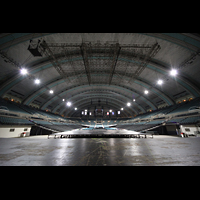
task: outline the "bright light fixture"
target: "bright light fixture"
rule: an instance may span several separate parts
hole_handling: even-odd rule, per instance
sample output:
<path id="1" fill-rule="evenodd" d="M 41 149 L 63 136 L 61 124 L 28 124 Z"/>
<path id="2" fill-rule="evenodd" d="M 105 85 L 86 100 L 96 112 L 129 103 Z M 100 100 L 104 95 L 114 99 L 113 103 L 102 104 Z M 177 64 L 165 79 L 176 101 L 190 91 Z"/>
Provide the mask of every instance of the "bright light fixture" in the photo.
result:
<path id="1" fill-rule="evenodd" d="M 127 106 L 130 106 L 132 104 L 129 102 L 128 101 Z"/>
<path id="2" fill-rule="evenodd" d="M 21 68 L 20 72 L 22 75 L 26 75 L 28 73 L 27 69 L 23 68 Z"/>
<path id="3" fill-rule="evenodd" d="M 134 102 L 137 100 L 133 99 Z"/>
<path id="4" fill-rule="evenodd" d="M 55 92 L 52 90 L 50 90 L 49 93 L 52 94 Z"/>
<path id="5" fill-rule="evenodd" d="M 145 90 L 144 93 L 147 94 L 148 94 L 148 90 Z"/>
<path id="6" fill-rule="evenodd" d="M 65 101 L 65 99 L 61 100 L 64 101 Z"/>
<path id="7" fill-rule="evenodd" d="M 39 79 L 35 79 L 35 84 L 39 84 L 40 82 L 40 80 Z"/>
<path id="8" fill-rule="evenodd" d="M 67 102 L 67 106 L 71 106 L 72 103 L 71 102 Z"/>
<path id="9" fill-rule="evenodd" d="M 109 112 L 112 112 L 112 110 L 109 110 Z"/>
<path id="10" fill-rule="evenodd" d="M 175 69 L 173 69 L 170 71 L 170 75 L 175 76 L 177 75 L 177 70 Z"/>
<path id="11" fill-rule="evenodd" d="M 123 108 L 120 109 L 123 110 Z"/>
<path id="12" fill-rule="evenodd" d="M 76 106 L 74 109 L 77 110 Z"/>
<path id="13" fill-rule="evenodd" d="M 157 84 L 162 85 L 163 84 L 163 80 L 160 80 L 160 78 L 157 82 Z"/>

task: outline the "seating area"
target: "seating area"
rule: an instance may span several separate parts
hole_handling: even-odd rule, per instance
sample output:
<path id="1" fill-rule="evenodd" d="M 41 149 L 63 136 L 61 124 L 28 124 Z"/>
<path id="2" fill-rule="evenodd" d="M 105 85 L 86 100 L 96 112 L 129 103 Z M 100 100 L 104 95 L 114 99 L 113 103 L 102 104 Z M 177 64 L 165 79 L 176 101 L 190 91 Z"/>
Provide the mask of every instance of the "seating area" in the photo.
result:
<path id="1" fill-rule="evenodd" d="M 178 104 L 176 108 L 174 110 L 170 111 L 169 115 L 170 114 L 174 114 L 188 111 L 191 107 L 196 106 L 200 106 L 200 102 L 199 101 L 200 99 L 198 98 L 195 99 L 189 102 L 184 102 L 180 104 Z"/>
<path id="2" fill-rule="evenodd" d="M 181 121 L 181 124 L 195 124 L 200 121 L 200 116 L 196 116 L 194 117 L 189 117 L 182 120 L 184 121 Z"/>
<path id="3" fill-rule="evenodd" d="M 139 124 L 135 125 L 118 125 L 117 128 L 120 128 L 129 130 L 138 131 L 138 132 L 150 129 L 151 128 L 156 126 L 156 124 L 151 124 L 147 125 L 143 124 Z"/>
<path id="4" fill-rule="evenodd" d="M 26 119 L 21 119 L 8 117 L 4 117 L 0 116 L 0 124 L 6 124 L 11 125 L 13 124 L 17 125 L 15 124 L 20 125 L 33 125 L 33 123 Z"/>
<path id="5" fill-rule="evenodd" d="M 79 125 L 43 125 L 43 127 L 47 127 L 46 128 L 60 132 L 63 132 L 68 131 L 74 129 L 78 129 L 82 127 Z"/>
<path id="6" fill-rule="evenodd" d="M 200 116 L 188 116 L 192 114 L 187 112 L 191 107 L 200 106 L 200 98 L 197 98 L 189 102 L 185 102 L 181 104 L 174 105 L 161 109 L 139 115 L 133 118 L 119 119 L 97 119 L 99 120 L 91 119 L 67 119 L 55 114 L 41 110 L 30 107 L 25 105 L 7 101 L 1 98 L 0 99 L 0 106 L 5 109 L 1 109 L 4 113 L 0 118 L 0 124 L 12 124 L 25 125 L 23 124 L 32 125 L 39 125 L 57 131 L 64 131 L 81 128 L 83 124 L 84 125 L 90 125 L 92 129 L 94 126 L 99 127 L 103 126 L 108 127 L 111 125 L 117 124 L 117 128 L 120 128 L 137 131 L 141 131 L 149 129 L 156 126 L 160 126 L 164 123 L 169 124 L 194 124 L 200 122 Z M 26 114 L 24 118 L 16 115 L 18 113 Z M 186 114 L 179 115 L 186 110 Z M 9 111 L 15 112 L 10 114 Z M 102 122 L 102 124 L 96 122 Z M 44 116 L 44 118 L 41 117 Z"/>
<path id="7" fill-rule="evenodd" d="M 9 111 L 22 113 L 25 114 L 30 114 L 16 105 L 17 103 L 12 102 L 4 100 L 5 99 L 0 98 L 0 106 L 2 106 L 6 107 Z"/>

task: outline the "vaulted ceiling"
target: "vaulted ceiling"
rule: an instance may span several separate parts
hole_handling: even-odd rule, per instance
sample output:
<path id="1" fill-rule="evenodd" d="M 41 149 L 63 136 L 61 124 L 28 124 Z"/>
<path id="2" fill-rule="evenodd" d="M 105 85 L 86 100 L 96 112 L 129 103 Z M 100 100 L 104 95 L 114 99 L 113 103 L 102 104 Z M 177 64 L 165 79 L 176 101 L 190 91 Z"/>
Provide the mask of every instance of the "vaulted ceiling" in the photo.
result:
<path id="1" fill-rule="evenodd" d="M 133 116 L 141 112 L 146 112 L 148 109 L 155 110 L 162 104 L 171 105 L 175 104 L 177 99 L 183 96 L 189 96 L 195 98 L 200 96 L 200 81 L 199 77 L 200 71 L 200 35 L 191 33 L 0 33 L 0 95 L 2 98 L 8 95 L 16 96 L 20 99 L 22 104 L 29 105 L 36 104 L 42 109 L 49 109 L 53 112 L 57 112 L 66 116 L 79 116 L 80 110 L 96 107 L 101 107 L 118 110 L 124 108 L 122 116 Z M 172 69 L 177 69 L 177 76 L 169 75 Z M 66 101 L 73 102 L 71 107 L 66 107 Z M 28 73 L 24 75 L 21 74 L 21 69 L 26 69 Z M 40 84 L 34 83 L 35 79 L 40 79 Z M 157 80 L 162 80 L 164 84 L 158 84 Z M 130 107 L 127 106 L 127 102 L 131 103 Z M 53 89 L 53 94 L 48 93 Z M 146 89 L 149 94 L 144 94 Z M 77 110 L 73 109 L 77 106 Z"/>

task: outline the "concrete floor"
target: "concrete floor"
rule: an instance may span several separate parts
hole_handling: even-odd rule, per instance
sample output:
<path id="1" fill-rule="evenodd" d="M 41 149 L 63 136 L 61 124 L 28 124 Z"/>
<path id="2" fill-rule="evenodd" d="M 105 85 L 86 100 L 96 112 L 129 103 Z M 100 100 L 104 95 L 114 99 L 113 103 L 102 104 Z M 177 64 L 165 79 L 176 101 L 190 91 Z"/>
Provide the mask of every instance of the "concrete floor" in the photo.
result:
<path id="1" fill-rule="evenodd" d="M 13 166 L 56 166 L 60 166 L 64 165 L 69 166 L 117 166 L 164 165 L 200 165 L 200 137 L 182 138 L 170 136 L 163 136 L 155 135 L 153 139 L 149 138 L 145 139 L 140 138 L 75 138 L 53 139 L 47 139 L 47 136 L 36 136 L 21 138 L 0 138 L 0 165 Z"/>

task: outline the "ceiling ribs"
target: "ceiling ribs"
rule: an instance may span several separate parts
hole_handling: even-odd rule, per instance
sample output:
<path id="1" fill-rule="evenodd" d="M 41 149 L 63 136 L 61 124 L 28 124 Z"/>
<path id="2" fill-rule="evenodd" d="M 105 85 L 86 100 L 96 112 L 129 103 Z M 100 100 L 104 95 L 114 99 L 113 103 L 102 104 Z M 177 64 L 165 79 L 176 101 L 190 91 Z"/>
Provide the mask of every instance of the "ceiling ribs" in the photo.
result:
<path id="1" fill-rule="evenodd" d="M 136 70 L 132 76 L 129 80 L 129 83 L 132 79 L 133 80 L 138 77 L 139 77 L 139 76 L 146 67 L 152 57 L 154 57 L 161 48 L 159 44 L 157 43 L 155 43 L 147 53 L 147 54 L 141 56 L 141 59 L 143 56 L 143 59 L 140 60 L 138 68 Z M 136 56 L 138 56 L 137 54 Z"/>
<path id="2" fill-rule="evenodd" d="M 116 43 L 114 50 L 114 55 L 112 61 L 110 72 L 109 81 L 109 86 L 111 83 L 112 79 L 115 69 L 118 58 L 120 52 L 121 46 L 120 48 L 119 43 Z"/>
<path id="3" fill-rule="evenodd" d="M 63 70 L 59 62 L 52 51 L 51 50 L 47 43 L 46 43 L 44 39 L 40 44 L 40 45 L 42 48 L 43 53 L 47 56 L 54 67 L 60 75 L 65 81 L 67 84 L 66 79 L 68 79 L 70 83 L 70 80 L 67 75 Z"/>
<path id="4" fill-rule="evenodd" d="M 80 45 L 81 53 L 83 58 L 85 69 L 85 70 L 87 77 L 89 85 L 91 84 L 91 80 L 90 67 L 88 59 L 88 55 L 89 51 L 91 54 L 91 43 L 85 44 L 87 43 L 82 43 L 81 47 Z"/>

